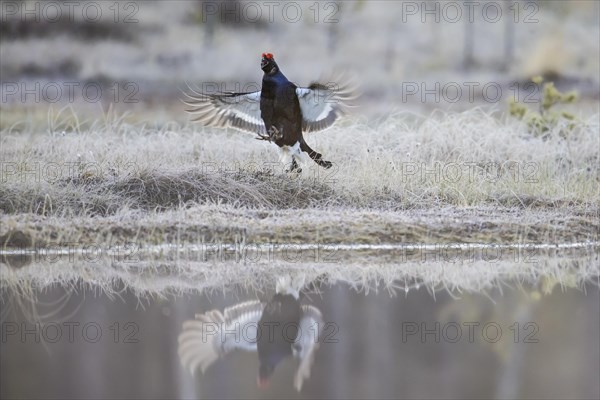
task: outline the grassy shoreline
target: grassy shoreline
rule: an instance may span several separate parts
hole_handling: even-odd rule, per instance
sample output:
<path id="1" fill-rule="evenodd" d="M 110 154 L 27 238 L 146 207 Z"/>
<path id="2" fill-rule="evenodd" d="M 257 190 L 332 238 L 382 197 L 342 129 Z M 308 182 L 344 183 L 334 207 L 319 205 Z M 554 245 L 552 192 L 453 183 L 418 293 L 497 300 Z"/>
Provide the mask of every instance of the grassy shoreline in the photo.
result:
<path id="1" fill-rule="evenodd" d="M 5 248 L 28 248 L 54 246 L 69 243 L 83 245 L 95 244 L 106 248 L 131 243 L 158 245 L 166 243 L 187 244 L 210 243 L 282 243 L 365 244 L 398 243 L 571 243 L 597 241 L 600 228 L 597 209 L 591 210 L 537 209 L 481 206 L 475 207 L 445 207 L 396 211 L 365 210 L 336 208 L 328 209 L 254 210 L 224 205 L 199 205 L 190 208 L 150 213 L 131 213 L 102 217 L 95 216 L 77 217 L 42 216 L 29 214 L 5 215 L 1 217 L 0 242 Z"/>
<path id="2" fill-rule="evenodd" d="M 307 136 L 308 143 L 336 165 L 330 170 L 319 169 L 308 160 L 301 175 L 284 173 L 275 147 L 238 132 L 208 129 L 175 123 L 156 128 L 128 124 L 122 119 L 105 119 L 86 128 L 58 121 L 50 131 L 2 131 L 2 182 L 0 186 L 0 288 L 28 293 L 55 285 L 86 286 L 113 295 L 123 288 L 152 296 L 238 287 L 260 289 L 277 274 L 302 273 L 331 283 L 340 281 L 362 290 L 382 288 L 395 292 L 425 286 L 431 291 L 481 291 L 510 284 L 552 288 L 557 285 L 580 288 L 589 283 L 597 286 L 600 219 L 598 115 L 579 120 L 570 135 L 564 136 L 560 125 L 544 137 L 532 135 L 525 124 L 476 109 L 460 113 L 435 113 L 425 118 L 397 114 L 378 122 L 348 119 L 325 133 Z M 563 244 L 588 243 L 586 248 L 527 251 L 528 244 Z M 506 248 L 499 256 L 492 245 L 524 246 L 524 252 Z M 452 247 L 457 243 L 472 244 L 472 254 Z M 367 245 L 401 244 L 395 251 Z M 491 245 L 491 255 L 478 249 L 476 244 Z M 366 245 L 364 250 L 345 249 L 343 245 Z M 318 252 L 301 247 L 312 244 L 323 246 Z M 67 247 L 69 252 L 56 255 L 52 251 Z M 35 248 L 35 255 L 18 251 Z"/>

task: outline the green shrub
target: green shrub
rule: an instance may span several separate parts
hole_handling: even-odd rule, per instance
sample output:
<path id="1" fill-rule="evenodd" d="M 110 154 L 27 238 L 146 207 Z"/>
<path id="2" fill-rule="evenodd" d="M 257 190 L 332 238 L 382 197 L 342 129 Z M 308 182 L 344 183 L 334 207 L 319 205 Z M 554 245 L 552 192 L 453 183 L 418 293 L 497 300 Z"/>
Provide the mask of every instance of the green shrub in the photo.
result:
<path id="1" fill-rule="evenodd" d="M 547 82 L 543 84 L 542 94 L 538 104 L 538 111 L 530 110 L 525 104 L 518 103 L 512 98 L 509 103 L 509 111 L 510 115 L 524 121 L 528 124 L 530 132 L 535 136 L 546 135 L 553 128 L 557 126 L 566 120 L 571 121 L 576 120 L 574 115 L 562 110 L 557 110 L 555 106 L 562 104 L 571 104 L 577 102 L 577 94 L 574 90 L 563 94 L 555 87 L 553 82 Z M 575 127 L 574 123 L 568 123 L 561 128 L 559 133 L 562 137 L 566 137 L 572 132 Z M 532 82 L 539 86 L 543 83 L 543 79 L 540 75 L 532 79 Z"/>

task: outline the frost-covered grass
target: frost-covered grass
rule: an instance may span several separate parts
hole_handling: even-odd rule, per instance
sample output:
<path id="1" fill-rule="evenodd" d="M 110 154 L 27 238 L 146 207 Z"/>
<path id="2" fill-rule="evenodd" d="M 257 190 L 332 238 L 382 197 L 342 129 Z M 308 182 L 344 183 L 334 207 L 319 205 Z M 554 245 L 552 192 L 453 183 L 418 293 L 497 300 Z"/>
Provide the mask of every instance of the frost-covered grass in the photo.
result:
<path id="1" fill-rule="evenodd" d="M 88 129 L 56 123 L 51 132 L 2 132 L 2 184 L 0 188 L 0 209 L 7 214 L 29 213 L 50 216 L 122 215 L 125 210 L 153 211 L 197 204 L 230 204 L 251 209 L 344 208 L 365 208 L 379 210 L 405 210 L 444 206 L 466 206 L 489 205 L 528 208 L 576 208 L 585 212 L 596 212 L 599 204 L 599 133 L 598 114 L 580 121 L 566 139 L 559 135 L 561 125 L 544 137 L 533 137 L 521 123 L 476 109 L 461 113 L 435 113 L 425 118 L 409 114 L 392 116 L 380 122 L 347 120 L 326 132 L 308 135 L 310 145 L 335 164 L 331 170 L 320 169 L 306 157 L 302 175 L 286 174 L 278 159 L 278 148 L 236 131 L 215 130 L 173 123 L 157 128 L 128 124 L 116 118 L 89 125 Z"/>
<path id="2" fill-rule="evenodd" d="M 598 266 L 594 262 L 596 248 L 585 248 L 565 252 L 538 250 L 526 250 L 517 257 L 515 251 L 498 252 L 496 248 L 483 251 L 466 250 L 451 255 L 433 251 L 426 256 L 424 252 L 417 252 L 405 257 L 397 253 L 380 253 L 376 256 L 349 251 L 336 253 L 331 262 L 291 261 L 280 260 L 272 262 L 265 258 L 258 261 L 210 258 L 206 261 L 196 259 L 175 257 L 167 251 L 160 256 L 161 260 L 143 258 L 139 253 L 134 263 L 123 256 L 118 258 L 113 254 L 64 254 L 60 256 L 18 256 L 22 262 L 18 267 L 2 266 L 1 289 L 21 292 L 24 296 L 32 289 L 42 290 L 58 285 L 85 289 L 86 285 L 111 295 L 124 287 L 142 296 L 210 292 L 237 288 L 256 293 L 273 289 L 274 276 L 303 274 L 308 282 L 318 281 L 324 284 L 344 283 L 358 290 L 385 290 L 391 293 L 406 292 L 424 286 L 431 291 L 446 290 L 453 294 L 463 291 L 483 292 L 493 288 L 524 286 L 549 292 L 556 286 L 581 288 L 586 282 L 597 286 L 599 277 Z"/>

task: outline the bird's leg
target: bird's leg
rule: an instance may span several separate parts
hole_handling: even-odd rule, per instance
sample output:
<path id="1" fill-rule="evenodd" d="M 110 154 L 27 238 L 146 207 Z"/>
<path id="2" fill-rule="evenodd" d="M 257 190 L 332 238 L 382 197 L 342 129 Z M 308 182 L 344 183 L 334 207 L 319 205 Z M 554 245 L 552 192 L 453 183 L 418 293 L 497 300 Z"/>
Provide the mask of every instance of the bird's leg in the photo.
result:
<path id="1" fill-rule="evenodd" d="M 295 158 L 295 157 L 292 156 L 292 162 L 289 168 L 285 170 L 287 171 L 285 172 L 294 172 L 301 173 L 302 171 L 302 170 L 299 166 Z"/>

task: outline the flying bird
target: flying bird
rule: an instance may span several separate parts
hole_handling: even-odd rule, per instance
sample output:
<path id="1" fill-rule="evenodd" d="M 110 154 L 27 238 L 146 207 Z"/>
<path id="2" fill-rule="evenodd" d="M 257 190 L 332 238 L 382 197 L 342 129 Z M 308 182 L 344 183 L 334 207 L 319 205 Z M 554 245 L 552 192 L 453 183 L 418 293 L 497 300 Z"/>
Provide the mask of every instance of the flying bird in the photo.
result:
<path id="1" fill-rule="evenodd" d="M 346 113 L 351 101 L 356 98 L 356 89 L 349 79 L 343 84 L 313 82 L 307 87 L 299 87 L 288 80 L 279 67 L 271 53 L 263 53 L 260 66 L 264 73 L 261 91 L 237 93 L 232 92 L 204 93 L 193 90 L 185 95 L 189 97 L 183 102 L 189 107 L 186 111 L 193 115 L 192 121 L 199 122 L 207 126 L 220 127 L 230 127 L 258 135 L 257 139 L 275 143 L 282 150 L 281 159 L 283 163 L 290 163 L 287 171 L 301 172 L 298 162 L 299 155 L 304 152 L 321 167 L 330 168 L 332 163 L 323 159 L 322 155 L 309 147 L 302 134 L 323 130 L 332 126 L 340 116 Z"/>
<path id="2" fill-rule="evenodd" d="M 319 346 L 319 335 L 323 320 L 321 312 L 314 306 L 301 304 L 301 289 L 304 285 L 304 280 L 290 277 L 282 277 L 277 280 L 276 293 L 269 302 L 246 301 L 225 309 L 224 312 L 214 310 L 201 314 L 197 314 L 195 319 L 185 321 L 178 339 L 178 353 L 184 367 L 194 375 L 199 368 L 203 373 L 218 359 L 235 350 L 257 352 L 259 361 L 257 383 L 260 388 L 267 387 L 271 376 L 279 363 L 290 356 L 299 360 L 294 379 L 294 387 L 300 392 L 304 381 L 309 377 L 315 353 Z"/>

